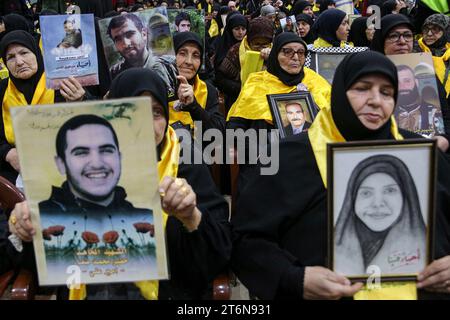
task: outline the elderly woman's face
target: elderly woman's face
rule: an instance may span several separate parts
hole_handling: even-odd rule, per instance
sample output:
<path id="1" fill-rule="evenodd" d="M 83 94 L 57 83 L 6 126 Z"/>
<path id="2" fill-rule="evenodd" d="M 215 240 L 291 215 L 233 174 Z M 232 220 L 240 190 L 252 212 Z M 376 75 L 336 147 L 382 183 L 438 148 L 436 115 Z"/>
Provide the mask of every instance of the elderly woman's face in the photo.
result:
<path id="1" fill-rule="evenodd" d="M 278 61 L 280 65 L 283 70 L 290 74 L 296 74 L 300 73 L 301 69 L 302 69 L 305 62 L 305 47 L 301 43 L 294 42 L 286 44 L 282 47 L 278 54 Z"/>
<path id="2" fill-rule="evenodd" d="M 163 141 L 167 124 L 167 121 L 164 114 L 164 110 L 162 105 L 155 99 L 153 97 L 151 93 L 147 91 L 146 91 L 140 94 L 140 96 L 146 96 L 151 97 L 152 101 L 153 124 L 155 137 L 155 141 L 156 145 L 158 145 Z"/>
<path id="3" fill-rule="evenodd" d="M 394 97 L 395 91 L 394 87 L 387 77 L 383 75 L 374 74 L 360 77 L 346 92 L 347 97 L 354 111 L 358 118 L 365 127 L 371 130 L 376 130 L 383 126 L 390 118 L 394 110 L 395 105 L 395 101 Z"/>
<path id="4" fill-rule="evenodd" d="M 403 197 L 401 189 L 397 182 L 389 175 L 385 173 L 375 173 L 365 178 L 358 189 L 354 205 L 354 210 L 356 214 L 365 225 L 370 229 L 377 232 L 383 231 L 390 227 L 398 218 L 400 216 L 403 205 Z"/>
<path id="5" fill-rule="evenodd" d="M 17 44 L 12 44 L 8 46 L 6 54 L 6 65 L 9 71 L 15 78 L 25 80 L 30 78 L 37 72 L 38 68 L 37 58 L 33 52 L 24 46 Z"/>
<path id="6" fill-rule="evenodd" d="M 423 36 L 423 40 L 427 46 L 431 45 L 441 38 L 444 34 L 444 32 L 439 26 L 433 25 L 428 25 L 423 27 L 422 32 Z"/>

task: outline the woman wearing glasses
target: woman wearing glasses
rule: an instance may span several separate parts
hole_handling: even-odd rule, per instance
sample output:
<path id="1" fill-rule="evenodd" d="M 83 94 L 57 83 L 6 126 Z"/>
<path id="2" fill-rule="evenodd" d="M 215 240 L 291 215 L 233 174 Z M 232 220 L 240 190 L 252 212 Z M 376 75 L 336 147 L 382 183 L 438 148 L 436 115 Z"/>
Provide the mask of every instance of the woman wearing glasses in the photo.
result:
<path id="1" fill-rule="evenodd" d="M 299 36 L 293 33 L 282 33 L 275 38 L 268 60 L 268 67 L 266 71 L 252 73 L 248 78 L 242 89 L 238 98 L 229 111 L 227 118 L 227 129 L 242 129 L 246 131 L 250 129 L 274 129 L 272 115 L 267 100 L 267 95 L 272 94 L 292 93 L 298 91 L 309 91 L 320 110 L 330 105 L 330 86 L 326 80 L 310 69 L 304 67 L 307 50 L 307 45 Z M 239 169 L 238 187 L 239 191 L 254 174 L 259 174 L 258 165 L 249 165 L 241 165 Z M 250 146 L 256 148 L 256 144 L 250 144 L 245 147 L 248 155 Z"/>
<path id="2" fill-rule="evenodd" d="M 419 51 L 428 52 L 432 53 L 435 70 L 439 79 L 446 89 L 447 97 L 450 93 L 450 62 L 449 64 L 450 56 L 450 44 L 446 34 L 446 31 L 450 24 L 450 18 L 442 14 L 435 14 L 428 17 L 425 21 L 422 27 L 422 37 L 418 42 L 420 48 Z"/>
<path id="3" fill-rule="evenodd" d="M 399 14 L 389 14 L 381 19 L 381 29 L 376 30 L 372 43 L 371 49 L 387 55 L 395 55 L 412 53 L 414 44 L 414 28 L 410 21 L 406 16 Z M 437 81 L 442 114 L 444 122 L 445 134 L 435 136 L 439 148 L 444 152 L 450 152 L 449 144 L 450 138 L 450 112 L 445 90 L 440 81 Z M 410 105 L 415 104 L 417 105 L 422 103 L 420 95 L 418 93 L 416 101 L 411 101 Z"/>

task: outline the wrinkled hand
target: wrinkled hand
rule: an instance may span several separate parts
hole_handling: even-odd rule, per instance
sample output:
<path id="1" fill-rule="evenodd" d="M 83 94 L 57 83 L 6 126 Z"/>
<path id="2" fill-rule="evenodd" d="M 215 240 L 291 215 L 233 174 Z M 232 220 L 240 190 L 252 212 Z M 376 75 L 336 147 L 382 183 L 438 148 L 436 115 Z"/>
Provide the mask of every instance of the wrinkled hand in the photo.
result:
<path id="1" fill-rule="evenodd" d="M 16 235 L 22 240 L 28 242 L 32 241 L 32 238 L 35 234 L 35 230 L 32 225 L 31 221 L 31 217 L 27 202 L 25 201 L 16 204 L 14 209 L 11 213 L 9 220 L 9 229 L 11 233 Z"/>
<path id="2" fill-rule="evenodd" d="M 271 50 L 271 48 L 265 48 L 260 51 L 260 55 L 263 60 L 267 60 L 269 57 Z"/>
<path id="3" fill-rule="evenodd" d="M 159 186 L 159 190 L 161 197 L 162 208 L 167 214 L 175 216 L 179 220 L 181 221 L 188 231 L 193 231 L 197 229 L 201 219 L 201 213 L 196 206 L 196 195 L 192 188 L 185 179 L 177 178 L 176 179 L 166 176 L 161 182 Z"/>
<path id="4" fill-rule="evenodd" d="M 446 256 L 434 261 L 429 265 L 419 274 L 418 279 L 417 288 L 422 289 L 433 292 L 450 293 L 450 256 Z"/>
<path id="5" fill-rule="evenodd" d="M 437 143 L 437 147 L 443 152 L 446 153 L 449 148 L 449 142 L 445 137 L 441 136 L 436 136 L 434 137 Z"/>
<path id="6" fill-rule="evenodd" d="M 304 286 L 304 299 L 325 299 L 336 300 L 345 297 L 350 297 L 357 293 L 364 285 L 361 283 L 351 284 L 350 280 L 343 276 L 337 274 L 330 270 L 323 267 L 305 267 Z"/>
<path id="7" fill-rule="evenodd" d="M 16 171 L 20 173 L 20 166 L 18 153 L 16 148 L 13 148 L 9 150 L 5 158 L 5 159 Z"/>
<path id="8" fill-rule="evenodd" d="M 179 80 L 180 84 L 178 90 L 178 97 L 180 102 L 184 105 L 189 105 L 193 103 L 194 101 L 194 94 L 193 87 L 188 83 L 187 79 L 183 76 L 180 75 L 176 77 Z"/>
<path id="9" fill-rule="evenodd" d="M 60 90 L 61 94 L 68 102 L 75 101 L 79 101 L 83 100 L 84 97 L 86 92 L 85 91 L 79 82 L 72 76 L 70 77 L 62 80 L 60 84 L 61 84 Z"/>

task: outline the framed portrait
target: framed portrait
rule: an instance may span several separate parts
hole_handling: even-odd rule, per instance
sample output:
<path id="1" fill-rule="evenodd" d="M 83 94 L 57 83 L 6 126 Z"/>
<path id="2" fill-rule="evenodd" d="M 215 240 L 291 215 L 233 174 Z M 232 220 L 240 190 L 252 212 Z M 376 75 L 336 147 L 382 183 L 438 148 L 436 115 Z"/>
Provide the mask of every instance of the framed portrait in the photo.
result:
<path id="1" fill-rule="evenodd" d="M 369 49 L 366 47 L 359 47 L 337 48 L 332 47 L 322 48 L 314 48 L 308 47 L 308 56 L 306 57 L 305 66 L 308 67 L 319 74 L 324 78 L 331 84 L 332 84 L 336 68 L 342 61 L 346 55 L 357 52 L 363 52 Z"/>
<path id="2" fill-rule="evenodd" d="M 397 68 L 399 83 L 399 93 L 396 107 L 394 113 L 395 118 L 399 127 L 406 130 L 414 132 L 428 138 L 432 138 L 436 135 L 445 133 L 443 117 L 440 102 L 434 66 L 431 53 L 413 53 L 402 55 L 391 55 L 387 57 L 393 61 Z"/>
<path id="3" fill-rule="evenodd" d="M 293 33 L 297 34 L 297 27 L 295 15 L 290 15 L 292 16 L 288 16 L 285 18 L 280 19 L 280 24 L 283 31 L 284 32 L 295 32 Z"/>
<path id="4" fill-rule="evenodd" d="M 299 92 L 284 94 L 279 94 L 267 95 L 267 97 L 273 119 L 273 123 L 276 128 L 279 129 L 280 138 L 285 138 L 289 136 L 303 132 L 306 132 L 311 125 L 318 111 L 318 110 L 310 93 L 306 91 L 304 92 Z"/>
<path id="5" fill-rule="evenodd" d="M 330 269 L 355 281 L 360 281 L 372 276 L 380 277 L 381 281 L 392 281 L 415 280 L 418 274 L 429 263 L 432 256 L 436 173 L 436 142 L 429 140 L 403 140 L 401 141 L 383 141 L 336 143 L 327 145 L 327 175 L 329 219 L 328 223 L 329 245 L 329 265 Z"/>
<path id="6" fill-rule="evenodd" d="M 94 24 L 94 16 L 91 14 L 73 14 L 69 15 L 60 15 L 40 16 L 40 22 L 44 56 L 44 63 L 46 75 L 46 88 L 59 89 L 61 80 L 70 76 L 74 77 L 79 81 L 82 86 L 89 86 L 99 84 L 96 39 Z"/>
<path id="7" fill-rule="evenodd" d="M 163 217 L 158 189 L 159 183 L 153 125 L 149 98 L 139 97 L 126 99 L 16 108 L 12 110 L 16 145 L 21 163 L 21 172 L 25 193 L 31 213 L 31 220 L 36 232 L 33 241 L 40 285 L 64 285 L 70 277 L 76 283 L 110 283 L 162 279 L 167 279 L 168 273 Z"/>

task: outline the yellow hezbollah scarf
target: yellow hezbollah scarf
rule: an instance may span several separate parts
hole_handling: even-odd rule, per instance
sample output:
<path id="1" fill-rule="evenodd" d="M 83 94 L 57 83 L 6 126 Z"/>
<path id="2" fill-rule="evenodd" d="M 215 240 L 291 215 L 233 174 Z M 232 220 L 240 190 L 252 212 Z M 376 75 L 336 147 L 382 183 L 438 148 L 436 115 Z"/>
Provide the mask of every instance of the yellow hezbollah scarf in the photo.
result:
<path id="1" fill-rule="evenodd" d="M 227 116 L 227 121 L 232 117 L 238 117 L 250 120 L 265 120 L 272 125 L 273 121 L 266 95 L 271 94 L 281 94 L 295 92 L 298 88 L 295 86 L 287 86 L 277 77 L 267 71 L 251 73 L 238 98 L 231 108 Z M 301 83 L 305 85 L 311 94 L 320 109 L 328 107 L 330 104 L 331 87 L 328 82 L 315 72 L 305 67 L 304 68 L 305 76 Z"/>
<path id="2" fill-rule="evenodd" d="M 193 121 L 189 112 L 185 111 L 175 111 L 173 107 L 176 101 L 171 101 L 173 102 L 169 102 L 169 125 L 179 121 L 185 125 L 189 125 L 193 130 L 194 126 Z M 196 74 L 193 87 L 194 91 L 194 96 L 199 105 L 205 110 L 206 107 L 208 92 L 206 83 L 203 81 Z"/>
<path id="3" fill-rule="evenodd" d="M 321 47 L 332 47 L 334 46 L 325 40 L 319 37 L 319 38 L 314 41 L 313 46 L 314 48 Z M 345 41 L 341 41 L 340 46 L 342 48 L 346 46 L 347 45 L 352 47 L 354 46 L 353 43 L 346 43 Z"/>
<path id="4" fill-rule="evenodd" d="M 219 35 L 219 28 L 217 23 L 213 18 L 211 21 L 210 27 L 208 31 L 209 34 L 211 38 L 212 38 Z"/>
<path id="5" fill-rule="evenodd" d="M 251 73 L 257 72 L 262 70 L 264 62 L 260 55 L 260 52 L 257 51 L 253 51 L 249 45 L 247 39 L 246 35 L 241 42 L 239 49 L 239 54 L 240 66 L 241 70 L 240 72 L 241 86 L 242 88 Z"/>
<path id="6" fill-rule="evenodd" d="M 161 159 L 158 163 L 158 173 L 160 181 L 166 176 L 176 178 L 178 173 L 178 166 L 180 150 L 180 145 L 174 129 L 169 126 L 165 136 L 165 141 L 163 149 L 161 153 Z M 155 280 L 148 280 L 144 281 L 135 282 L 135 285 L 139 288 L 142 295 L 146 300 L 157 300 L 159 291 L 159 281 Z M 83 300 L 87 297 L 86 284 L 82 284 L 77 288 L 71 288 L 69 294 L 69 300 Z M 166 226 L 168 216 L 167 212 L 162 211 L 164 229 Z"/>
<path id="7" fill-rule="evenodd" d="M 13 130 L 12 121 L 10 111 L 12 107 L 28 106 L 25 96 L 16 88 L 13 82 L 9 78 L 8 85 L 3 98 L 3 119 L 5 135 L 7 140 L 9 144 L 14 145 L 15 143 L 15 138 Z M 46 80 L 45 77 L 45 73 L 43 73 L 38 83 L 33 96 L 32 100 L 31 105 L 38 105 L 53 104 L 55 95 L 54 90 L 45 88 L 45 84 Z"/>
<path id="8" fill-rule="evenodd" d="M 336 126 L 331 113 L 331 108 L 323 108 L 318 114 L 308 131 L 308 134 L 315 157 L 325 188 L 327 188 L 327 143 L 345 142 L 345 138 L 341 134 Z M 355 300 L 417 300 L 417 291 L 415 282 L 387 282 L 381 283 L 378 287 L 370 288 L 365 285 L 354 297 Z M 393 115 L 391 118 L 391 132 L 396 140 L 404 140 L 399 131 Z"/>
<path id="9" fill-rule="evenodd" d="M 432 56 L 434 66 L 436 74 L 441 82 L 444 86 L 448 97 L 450 93 L 450 76 L 447 76 L 446 83 L 443 83 L 445 78 L 446 70 L 447 69 L 445 63 L 450 61 L 450 43 L 446 43 L 446 49 L 447 49 L 443 56 L 439 57 L 435 56 Z M 428 53 L 432 53 L 428 46 L 423 42 L 423 38 L 422 38 L 418 40 L 419 47 L 420 46 L 423 51 Z"/>

